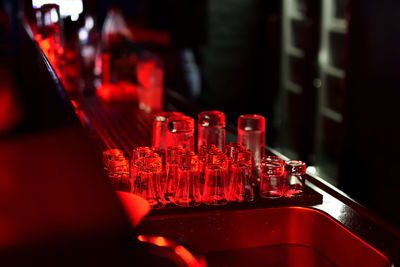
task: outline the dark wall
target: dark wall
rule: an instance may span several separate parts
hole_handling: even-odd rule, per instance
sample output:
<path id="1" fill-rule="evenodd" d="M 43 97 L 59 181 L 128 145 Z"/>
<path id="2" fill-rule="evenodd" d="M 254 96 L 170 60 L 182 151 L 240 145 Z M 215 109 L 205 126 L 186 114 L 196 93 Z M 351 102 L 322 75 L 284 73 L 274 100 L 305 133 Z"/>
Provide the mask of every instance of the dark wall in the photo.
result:
<path id="1" fill-rule="evenodd" d="M 351 6 L 349 61 L 349 66 L 347 77 L 347 99 L 345 119 L 346 127 L 345 144 L 340 184 L 344 191 L 354 196 L 380 214 L 400 224 L 400 214 L 398 210 L 400 199 L 399 145 L 400 131 L 398 125 L 400 90 L 399 80 L 400 76 L 399 64 L 400 60 L 400 17 L 398 16 L 400 8 L 400 1 L 391 0 L 353 0 Z"/>

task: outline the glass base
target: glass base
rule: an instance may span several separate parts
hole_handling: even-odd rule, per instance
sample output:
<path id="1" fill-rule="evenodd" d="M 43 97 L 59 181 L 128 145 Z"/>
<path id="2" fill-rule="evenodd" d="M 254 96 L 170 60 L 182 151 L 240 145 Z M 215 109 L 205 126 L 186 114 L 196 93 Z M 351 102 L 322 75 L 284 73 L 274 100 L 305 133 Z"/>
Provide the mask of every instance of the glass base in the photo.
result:
<path id="1" fill-rule="evenodd" d="M 259 196 L 263 198 L 274 199 L 281 198 L 283 196 L 283 192 L 282 191 L 278 192 L 280 191 L 271 191 L 267 192 L 261 192 L 260 191 Z"/>

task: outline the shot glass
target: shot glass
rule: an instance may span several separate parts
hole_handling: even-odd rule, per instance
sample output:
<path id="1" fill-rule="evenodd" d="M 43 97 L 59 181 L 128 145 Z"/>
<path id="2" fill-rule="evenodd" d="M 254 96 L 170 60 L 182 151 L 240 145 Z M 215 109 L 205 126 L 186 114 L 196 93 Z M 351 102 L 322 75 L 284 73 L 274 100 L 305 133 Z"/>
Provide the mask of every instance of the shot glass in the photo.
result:
<path id="1" fill-rule="evenodd" d="M 237 153 L 237 159 L 232 165 L 231 174 L 230 191 L 229 195 L 231 201 L 240 202 L 248 202 L 254 200 L 254 194 L 250 179 L 251 179 L 252 166 L 251 161 L 251 151 L 245 150 Z"/>
<path id="2" fill-rule="evenodd" d="M 141 171 L 143 167 L 144 160 L 143 159 L 152 152 L 150 148 L 148 147 L 135 147 L 137 148 L 133 149 L 131 165 L 131 182 L 132 184 L 131 191 L 136 194 L 140 195 L 142 179 L 141 178 Z"/>
<path id="3" fill-rule="evenodd" d="M 287 197 L 291 197 L 300 196 L 304 194 L 305 185 L 306 177 L 305 178 L 306 170 L 306 165 L 304 162 L 297 160 L 290 160 L 285 162 L 285 166 L 286 180 L 287 185 L 285 195 Z"/>
<path id="4" fill-rule="evenodd" d="M 229 200 L 229 189 L 226 182 L 227 181 L 226 177 L 227 171 L 226 172 L 227 165 L 226 156 L 223 152 L 219 151 L 212 151 L 207 156 L 205 172 L 205 184 L 203 192 L 202 200 L 204 204 L 211 205 L 226 205 Z"/>
<path id="5" fill-rule="evenodd" d="M 226 133 L 225 128 L 226 124 L 225 119 L 225 114 L 220 111 L 204 111 L 198 114 L 198 122 L 197 126 L 198 132 L 198 136 L 197 147 L 199 152 L 201 145 L 215 145 L 219 150 L 223 151 L 225 147 L 225 139 Z"/>
<path id="6" fill-rule="evenodd" d="M 199 171 L 199 177 L 200 189 L 202 195 L 203 191 L 205 183 L 205 172 L 207 155 L 212 151 L 216 151 L 218 150 L 213 144 L 211 145 L 201 145 L 198 151 Z"/>
<path id="7" fill-rule="evenodd" d="M 162 166 L 161 159 L 158 155 L 154 153 L 150 153 L 141 159 L 142 166 L 140 172 L 141 183 L 137 194 L 146 199 L 149 203 L 153 209 L 159 209 L 165 207 L 166 203 L 163 192 L 162 191 L 160 182 L 162 173 Z"/>
<path id="8" fill-rule="evenodd" d="M 167 147 L 180 146 L 186 151 L 190 152 L 194 152 L 194 119 L 190 117 L 186 116 L 174 116 L 167 119 L 167 130 L 166 139 Z"/>
<path id="9" fill-rule="evenodd" d="M 198 157 L 192 152 L 185 152 L 179 155 L 178 181 L 178 185 L 175 194 L 174 203 L 179 206 L 190 207 L 197 206 L 201 204 L 201 200 L 200 187 L 198 176 Z"/>
<path id="10" fill-rule="evenodd" d="M 129 166 L 129 160 L 124 156 L 122 151 L 118 149 L 110 149 L 103 152 L 103 157 L 104 169 L 108 178 L 111 181 L 112 187 L 115 190 L 125 191 L 129 192 L 131 190 L 131 186 Z"/>
<path id="11" fill-rule="evenodd" d="M 233 176 L 232 168 L 233 164 L 237 161 L 237 156 L 238 152 L 246 150 L 246 149 L 244 146 L 237 142 L 231 142 L 227 145 L 226 146 L 225 153 L 227 156 L 227 184 L 228 188 L 232 188 L 230 186 L 230 184 L 232 180 L 232 174 Z"/>
<path id="12" fill-rule="evenodd" d="M 253 176 L 252 185 L 260 185 L 261 169 L 261 160 L 264 155 L 265 151 L 265 119 L 263 116 L 254 114 L 247 114 L 239 116 L 238 121 L 238 142 L 240 143 L 252 152 L 254 165 L 253 166 Z"/>
<path id="13" fill-rule="evenodd" d="M 166 143 L 167 120 L 167 119 L 176 116 L 183 116 L 185 115 L 179 112 L 158 112 L 160 113 L 155 114 L 153 122 L 153 129 L 152 144 L 152 148 L 159 150 L 164 150 L 165 152 L 167 148 Z"/>
<path id="14" fill-rule="evenodd" d="M 285 164 L 283 160 L 278 157 L 270 156 L 263 158 L 261 165 L 261 177 L 260 190 L 259 195 L 264 198 L 274 199 L 282 197 L 284 195 L 285 187 Z"/>
<path id="15" fill-rule="evenodd" d="M 117 149 L 109 149 L 105 151 L 103 151 L 103 161 L 104 167 L 105 169 L 109 166 L 106 165 L 108 164 L 110 159 L 116 159 L 123 156 L 124 155 L 122 151 L 123 150 Z"/>
<path id="16" fill-rule="evenodd" d="M 175 201 L 174 200 L 174 199 L 178 183 L 178 174 L 179 154 L 180 154 L 184 152 L 182 147 L 181 146 L 177 146 L 175 147 L 169 147 L 167 151 L 166 175 L 166 185 L 163 189 L 167 203 Z"/>

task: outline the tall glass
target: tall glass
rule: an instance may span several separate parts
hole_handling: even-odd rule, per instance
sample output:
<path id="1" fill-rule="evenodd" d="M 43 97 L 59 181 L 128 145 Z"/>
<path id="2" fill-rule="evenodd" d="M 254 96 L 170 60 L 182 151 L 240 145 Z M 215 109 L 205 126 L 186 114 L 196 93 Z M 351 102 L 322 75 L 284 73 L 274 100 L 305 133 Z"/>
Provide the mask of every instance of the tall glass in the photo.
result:
<path id="1" fill-rule="evenodd" d="M 186 151 L 190 152 L 194 152 L 194 119 L 190 117 L 186 116 L 174 116 L 167 119 L 167 130 L 166 139 L 167 147 L 180 146 Z"/>
<path id="2" fill-rule="evenodd" d="M 152 148 L 159 150 L 164 150 L 165 152 L 167 148 L 166 145 L 166 139 L 167 123 L 167 119 L 171 117 L 178 116 L 183 116 L 185 115 L 179 112 L 160 112 L 156 114 L 155 114 L 153 122 L 153 129 L 152 144 Z"/>
<path id="3" fill-rule="evenodd" d="M 216 151 L 208 154 L 206 163 L 205 176 L 205 184 L 203 192 L 203 203 L 210 205 L 224 205 L 228 203 L 229 199 L 229 189 L 226 182 L 227 181 L 226 176 L 227 171 L 226 170 L 227 164 L 226 159 L 226 155 L 222 152 Z"/>
<path id="4" fill-rule="evenodd" d="M 201 145 L 209 145 L 214 144 L 219 150 L 223 151 L 225 147 L 225 138 L 226 134 L 225 129 L 226 124 L 225 119 L 225 114 L 220 111 L 204 111 L 198 114 L 198 138 L 197 147 L 199 152 Z"/>
<path id="5" fill-rule="evenodd" d="M 254 114 L 247 114 L 239 116 L 238 121 L 238 141 L 249 150 L 252 152 L 254 165 L 253 166 L 253 178 L 252 185 L 260 185 L 261 169 L 261 160 L 264 155 L 265 151 L 265 119 L 263 116 Z"/>

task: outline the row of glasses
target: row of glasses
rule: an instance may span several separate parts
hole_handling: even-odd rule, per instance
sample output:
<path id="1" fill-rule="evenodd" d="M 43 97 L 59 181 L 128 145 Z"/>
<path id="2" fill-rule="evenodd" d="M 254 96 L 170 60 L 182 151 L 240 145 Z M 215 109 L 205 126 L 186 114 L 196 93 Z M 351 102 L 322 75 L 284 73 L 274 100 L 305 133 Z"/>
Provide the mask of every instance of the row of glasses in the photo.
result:
<path id="1" fill-rule="evenodd" d="M 301 196 L 304 192 L 306 177 L 305 179 L 306 165 L 304 162 L 297 160 L 291 160 L 285 161 L 279 157 L 275 156 L 267 156 L 262 159 L 261 167 L 261 171 L 260 196 L 264 198 L 269 198 L 271 199 L 283 197 L 283 196 L 288 197 Z"/>
<path id="2" fill-rule="evenodd" d="M 148 147 L 138 147 L 133 150 L 131 166 L 131 179 L 129 179 L 129 161 L 119 149 L 106 150 L 103 154 L 104 167 L 114 189 L 128 191 L 131 187 L 131 192 L 145 198 L 154 209 L 165 207 L 166 203 L 173 203 L 179 206 L 188 207 L 198 206 L 202 203 L 209 205 L 226 205 L 229 201 L 240 202 L 248 202 L 254 200 L 253 186 L 251 185 L 252 167 L 252 153 L 239 143 L 233 142 L 227 145 L 225 153 L 219 150 L 213 145 L 203 145 L 199 157 L 190 151 L 186 151 L 180 146 L 167 148 L 166 168 L 163 165 L 161 156 Z M 275 155 L 262 158 L 261 171 L 260 197 L 274 199 L 274 198 L 300 196 L 304 191 L 306 166 L 304 162 L 296 160 L 285 161 Z"/>

